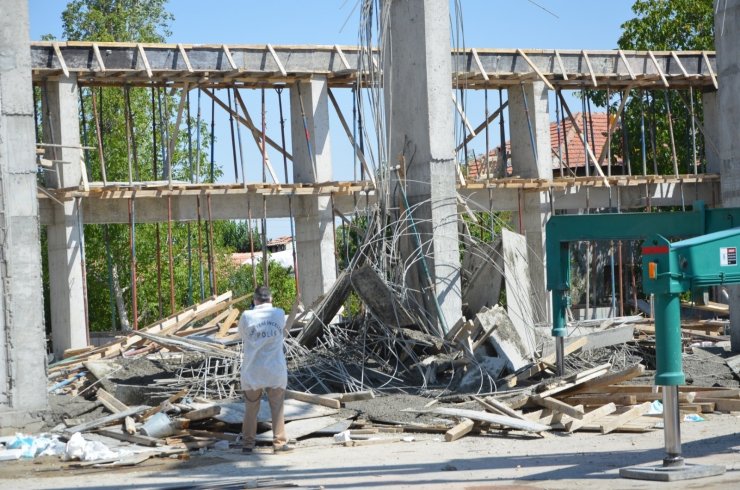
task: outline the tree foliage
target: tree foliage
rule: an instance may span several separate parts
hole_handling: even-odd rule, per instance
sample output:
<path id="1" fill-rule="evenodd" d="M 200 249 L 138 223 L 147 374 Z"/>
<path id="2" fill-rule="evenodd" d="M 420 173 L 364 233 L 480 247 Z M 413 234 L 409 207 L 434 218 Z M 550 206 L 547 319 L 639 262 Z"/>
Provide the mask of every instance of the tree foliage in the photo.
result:
<path id="1" fill-rule="evenodd" d="M 168 27 L 175 17 L 164 8 L 168 0 L 74 0 L 69 2 L 62 16 L 64 37 L 69 40 L 84 40 L 102 42 L 122 41 L 148 43 L 162 43 L 171 33 Z"/>
<path id="2" fill-rule="evenodd" d="M 620 127 L 616 128 L 612 144 L 613 162 L 620 158 L 625 164 L 624 173 L 641 174 L 654 174 L 693 173 L 695 168 L 702 172 L 706 142 L 696 123 L 703 120 L 702 93 L 694 90 L 635 89 L 630 92 L 622 115 Z M 636 16 L 622 24 L 623 31 L 618 41 L 619 48 L 629 50 L 713 50 L 713 12 L 711 0 L 636 0 L 632 8 Z M 614 115 L 619 107 L 623 94 L 611 92 L 608 102 L 606 91 L 587 91 L 583 94 L 600 107 L 610 106 L 610 113 Z"/>

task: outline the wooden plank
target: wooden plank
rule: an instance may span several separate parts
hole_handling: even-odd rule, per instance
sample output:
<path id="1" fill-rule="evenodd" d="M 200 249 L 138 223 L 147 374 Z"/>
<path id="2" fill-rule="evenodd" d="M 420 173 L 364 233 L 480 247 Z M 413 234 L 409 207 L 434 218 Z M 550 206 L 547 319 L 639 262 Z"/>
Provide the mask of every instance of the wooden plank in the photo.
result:
<path id="1" fill-rule="evenodd" d="M 597 82 L 593 67 L 586 51 L 587 50 L 582 50 L 581 53 L 584 59 L 590 74 L 592 81 L 594 87 L 597 87 Z"/>
<path id="2" fill-rule="evenodd" d="M 547 368 L 547 364 L 554 364 L 556 361 L 556 353 L 554 352 L 540 359 L 540 362 L 534 364 L 525 370 L 511 378 L 508 378 L 507 383 L 507 387 L 513 387 L 543 371 Z M 578 351 L 586 345 L 588 341 L 586 337 L 581 337 L 567 344 L 564 348 L 564 357 Z"/>
<path id="3" fill-rule="evenodd" d="M 669 87 L 669 84 L 659 64 L 652 51 L 648 50 L 648 54 L 654 65 L 665 87 Z"/>
<path id="4" fill-rule="evenodd" d="M 266 45 L 274 60 L 277 65 L 280 72 L 283 77 L 287 76 L 287 73 L 282 63 L 274 49 L 271 44 L 267 43 L 269 44 Z"/>
<path id="5" fill-rule="evenodd" d="M 288 399 L 292 399 L 324 406 L 331 408 L 337 409 L 341 408 L 341 404 L 339 400 L 313 394 L 289 390 L 285 390 L 285 397 Z"/>
<path id="6" fill-rule="evenodd" d="M 545 84 L 550 90 L 555 90 L 553 86 L 549 81 L 531 60 L 521 49 L 517 49 L 516 51 L 529 65 L 537 75 Z"/>
<path id="7" fill-rule="evenodd" d="M 237 70 L 237 66 L 233 59 L 232 55 L 229 48 L 226 44 L 222 44 L 222 49 L 227 60 L 232 70 Z"/>
<path id="8" fill-rule="evenodd" d="M 180 336 L 186 336 L 198 333 L 203 333 L 217 328 L 217 324 L 221 321 L 228 317 L 232 312 L 232 310 L 226 309 L 212 319 L 201 327 L 182 330 L 178 331 L 173 335 Z"/>
<path id="9" fill-rule="evenodd" d="M 334 48 L 338 55 L 345 69 L 350 70 L 351 68 L 343 51 L 339 45 L 335 44 Z"/>
<path id="10" fill-rule="evenodd" d="M 165 445 L 163 441 L 159 439 L 141 435 L 125 433 L 110 427 L 109 429 L 100 429 L 94 432 L 103 436 L 108 437 L 127 442 L 144 446 L 150 446 L 152 447 Z"/>
<path id="11" fill-rule="evenodd" d="M 565 430 L 568 432 L 574 432 L 588 423 L 595 421 L 616 411 L 616 405 L 613 403 L 609 403 L 584 414 L 580 419 L 568 421 L 565 425 Z"/>
<path id="12" fill-rule="evenodd" d="M 188 412 L 183 415 L 186 419 L 193 421 L 201 420 L 213 417 L 221 413 L 221 407 L 217 405 L 214 405 L 209 407 Z"/>
<path id="13" fill-rule="evenodd" d="M 129 409 L 129 407 L 114 396 L 102 388 L 99 388 L 96 393 L 96 397 L 107 409 L 113 413 L 123 412 Z"/>
<path id="14" fill-rule="evenodd" d="M 438 414 L 470 419 L 500 425 L 531 432 L 540 432 L 550 430 L 549 426 L 501 415 L 492 414 L 487 412 L 462 409 L 435 407 L 423 410 L 409 410 L 407 411 L 422 413 L 429 412 Z"/>
<path id="15" fill-rule="evenodd" d="M 492 406 L 503 414 L 517 419 L 526 420 L 524 416 L 507 405 L 497 400 L 493 397 L 489 396 L 481 400 Z M 479 400 L 478 396 L 473 399 Z"/>
<path id="16" fill-rule="evenodd" d="M 101 72 L 106 72 L 106 68 L 101 54 L 97 43 L 92 43 L 92 46 L 95 57 L 98 64 Z"/>
<path id="17" fill-rule="evenodd" d="M 67 359 L 73 357 L 89 352 L 95 349 L 95 346 L 89 345 L 84 347 L 72 349 L 66 349 L 63 354 L 63 359 Z"/>
<path id="18" fill-rule="evenodd" d="M 124 429 L 127 434 L 132 435 L 136 433 L 136 426 L 133 418 L 129 416 L 124 418 Z"/>
<path id="19" fill-rule="evenodd" d="M 715 405 L 715 410 L 718 411 L 725 412 L 740 411 L 740 400 L 721 398 L 712 399 L 710 398 L 702 398 L 701 402 L 713 402 Z"/>
<path id="20" fill-rule="evenodd" d="M 536 396 L 531 396 L 530 400 L 538 405 L 549 409 L 553 411 L 562 413 L 579 420 L 583 418 L 584 414 L 583 406 L 572 406 L 559 400 L 553 398 Z"/>
<path id="21" fill-rule="evenodd" d="M 562 400 L 572 405 L 599 406 L 611 403 L 624 406 L 633 405 L 637 404 L 637 398 L 635 395 L 625 394 L 598 394 L 594 395 L 584 394 L 585 395 L 566 396 Z"/>
<path id="22" fill-rule="evenodd" d="M 601 433 L 606 434 L 611 432 L 628 422 L 641 416 L 649 411 L 651 404 L 649 401 L 631 408 L 625 412 L 616 416 L 611 420 L 601 425 Z"/>
<path id="23" fill-rule="evenodd" d="M 54 52 L 57 57 L 65 77 L 69 77 L 70 74 L 68 68 L 64 59 L 61 52 L 60 47 L 58 42 L 55 42 L 52 44 Z"/>
<path id="24" fill-rule="evenodd" d="M 551 388 L 537 394 L 538 396 L 545 397 L 552 396 L 571 389 L 585 383 L 586 382 L 603 375 L 608 368 L 599 365 L 598 370 L 589 370 L 579 374 L 580 378 L 566 383 L 562 385 Z"/>
<path id="25" fill-rule="evenodd" d="M 456 425 L 450 429 L 446 432 L 444 437 L 446 442 L 451 442 L 456 440 L 462 437 L 471 432 L 474 426 L 474 421 L 468 418 L 463 418 L 460 423 Z"/>
<path id="26" fill-rule="evenodd" d="M 641 364 L 636 364 L 625 369 L 614 373 L 604 375 L 591 380 L 580 385 L 574 388 L 570 391 L 571 394 L 586 392 L 596 387 L 607 386 L 620 383 L 637 377 L 643 374 L 645 370 L 645 366 Z"/>
<path id="27" fill-rule="evenodd" d="M 144 65 L 146 73 L 148 78 L 152 78 L 153 74 L 148 60 L 143 47 L 141 43 L 137 43 L 137 49 L 140 56 Z"/>
<path id="28" fill-rule="evenodd" d="M 624 50 L 619 49 L 618 53 L 624 64 L 628 72 L 630 77 L 632 80 L 636 80 L 636 76 L 632 70 L 630 65 L 623 51 Z"/>
<path id="29" fill-rule="evenodd" d="M 226 336 L 229 330 L 235 322 L 239 316 L 240 312 L 237 308 L 233 308 L 228 315 L 219 328 L 219 329 L 215 336 L 217 338 L 222 338 Z"/>
<path id="30" fill-rule="evenodd" d="M 323 395 L 326 398 L 332 398 L 344 403 L 345 402 L 359 401 L 373 399 L 376 397 L 372 391 L 358 391 L 360 392 L 344 393 L 334 393 Z"/>
<path id="31" fill-rule="evenodd" d="M 194 71 L 191 65 L 191 64 L 184 47 L 182 43 L 178 43 L 177 46 L 179 52 L 182 57 L 187 69 L 189 73 L 193 73 Z"/>
<path id="32" fill-rule="evenodd" d="M 143 414 L 139 417 L 144 420 L 161 411 L 163 407 L 167 404 L 171 404 L 176 402 L 188 394 L 190 388 L 185 388 L 177 393 L 169 397 L 166 401 L 161 403 L 159 406 L 151 408 Z"/>
<path id="33" fill-rule="evenodd" d="M 740 399 L 740 389 L 735 389 L 722 389 L 714 391 L 698 391 L 695 398 L 695 401 L 698 402 L 704 401 L 705 398 L 709 398 L 713 399 L 720 398 Z"/>
<path id="34" fill-rule="evenodd" d="M 83 432 L 123 420 L 127 416 L 131 416 L 139 414 L 151 408 L 147 406 L 136 406 L 124 411 L 116 413 L 66 429 L 64 430 L 65 434 L 71 435 L 76 432 Z"/>
<path id="35" fill-rule="evenodd" d="M 471 52 L 474 60 L 484 80 L 487 81 L 489 80 L 489 77 L 486 71 L 483 66 L 477 51 L 475 48 L 471 48 Z"/>

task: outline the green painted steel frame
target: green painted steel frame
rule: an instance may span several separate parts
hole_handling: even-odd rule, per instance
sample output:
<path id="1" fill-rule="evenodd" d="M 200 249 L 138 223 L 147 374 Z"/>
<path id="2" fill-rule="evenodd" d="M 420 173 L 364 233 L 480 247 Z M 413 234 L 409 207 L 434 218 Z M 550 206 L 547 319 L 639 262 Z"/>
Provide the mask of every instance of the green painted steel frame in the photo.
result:
<path id="1" fill-rule="evenodd" d="M 740 226 L 740 208 L 727 208 L 707 209 L 702 201 L 696 201 L 691 211 L 676 212 L 628 213 L 617 213 L 582 215 L 560 215 L 551 217 L 546 226 L 547 280 L 547 289 L 552 291 L 552 309 L 553 315 L 552 336 L 557 337 L 566 337 L 566 309 L 569 304 L 568 292 L 570 288 L 570 258 L 569 243 L 576 241 L 618 240 L 643 240 L 658 234 L 668 238 L 686 238 L 702 235 Z"/>

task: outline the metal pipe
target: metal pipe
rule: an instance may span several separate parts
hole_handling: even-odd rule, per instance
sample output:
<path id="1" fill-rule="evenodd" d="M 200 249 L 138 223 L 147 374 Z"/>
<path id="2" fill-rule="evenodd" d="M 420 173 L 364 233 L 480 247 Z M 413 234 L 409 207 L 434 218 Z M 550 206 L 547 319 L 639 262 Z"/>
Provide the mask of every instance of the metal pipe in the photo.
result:
<path id="1" fill-rule="evenodd" d="M 565 372 L 564 365 L 564 351 L 565 337 L 556 337 L 556 356 L 557 374 L 560 376 L 564 376 Z"/>
<path id="2" fill-rule="evenodd" d="M 684 466 L 684 460 L 682 456 L 680 430 L 680 420 L 678 390 L 678 386 L 663 386 L 664 436 L 666 456 L 663 460 L 663 466 L 672 468 Z"/>

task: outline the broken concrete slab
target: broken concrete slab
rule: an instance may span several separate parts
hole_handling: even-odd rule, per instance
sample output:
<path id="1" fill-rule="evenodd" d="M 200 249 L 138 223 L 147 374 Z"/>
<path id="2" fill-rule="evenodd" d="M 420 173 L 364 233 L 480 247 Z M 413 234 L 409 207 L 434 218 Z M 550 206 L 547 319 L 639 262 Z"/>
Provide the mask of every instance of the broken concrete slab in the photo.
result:
<path id="1" fill-rule="evenodd" d="M 403 305 L 397 301 L 396 297 L 370 265 L 365 265 L 352 271 L 350 279 L 352 287 L 365 305 L 378 320 L 387 325 L 402 327 L 417 323 Z"/>
<path id="2" fill-rule="evenodd" d="M 515 325 L 501 306 L 497 305 L 490 309 L 484 309 L 477 315 L 475 320 L 486 332 L 490 331 L 488 342 L 492 345 L 498 354 L 507 361 L 507 366 L 512 372 L 530 364 L 534 359 L 535 348 L 527 331 L 521 331 Z"/>
<path id="3" fill-rule="evenodd" d="M 527 242 L 524 236 L 508 230 L 502 229 L 502 244 L 506 289 L 507 311 L 511 321 L 528 346 L 534 343 L 534 334 L 531 329 L 535 326 L 537 317 L 535 313 L 546 305 L 546 298 L 536 298 L 530 281 Z"/>
<path id="4" fill-rule="evenodd" d="M 471 271 L 469 278 L 464 286 L 462 295 L 463 301 L 463 314 L 470 319 L 479 311 L 485 307 L 491 308 L 498 303 L 503 279 L 504 264 L 501 239 L 497 238 L 493 243 L 475 243 L 465 254 L 463 260 L 464 270 Z"/>

